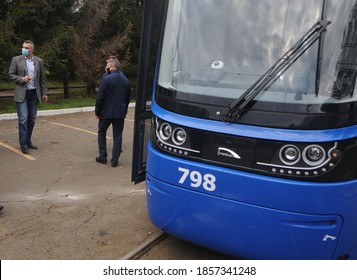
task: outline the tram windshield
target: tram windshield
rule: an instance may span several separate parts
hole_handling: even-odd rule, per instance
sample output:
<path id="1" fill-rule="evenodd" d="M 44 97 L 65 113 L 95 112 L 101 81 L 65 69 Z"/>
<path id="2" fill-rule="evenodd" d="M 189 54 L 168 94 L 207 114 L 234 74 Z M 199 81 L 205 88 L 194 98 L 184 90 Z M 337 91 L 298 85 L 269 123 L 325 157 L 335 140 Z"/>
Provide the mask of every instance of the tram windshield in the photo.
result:
<path id="1" fill-rule="evenodd" d="M 304 128 L 302 123 L 306 124 L 308 129 L 313 128 L 314 116 L 327 116 L 327 128 L 356 124 L 357 96 L 356 80 L 357 74 L 357 20 L 357 0 L 351 0 L 293 0 L 289 1 L 283 0 L 226 0 L 222 1 L 212 0 L 169 0 L 162 46 L 156 101 L 163 107 L 190 116 L 268 126 Z M 231 110 L 230 105 L 247 91 L 285 53 L 317 22 L 323 20 L 332 21 L 318 37 L 296 60 L 291 63 L 286 71 L 276 73 L 272 83 L 260 90 L 249 105 L 244 108 L 247 112 L 241 120 L 224 119 L 225 114 Z M 267 120 L 263 115 L 273 113 L 280 118 Z M 282 113 L 286 113 L 297 122 L 281 119 Z M 343 116 L 343 120 L 335 121 L 336 114 Z M 306 114 L 310 121 L 306 122 Z"/>

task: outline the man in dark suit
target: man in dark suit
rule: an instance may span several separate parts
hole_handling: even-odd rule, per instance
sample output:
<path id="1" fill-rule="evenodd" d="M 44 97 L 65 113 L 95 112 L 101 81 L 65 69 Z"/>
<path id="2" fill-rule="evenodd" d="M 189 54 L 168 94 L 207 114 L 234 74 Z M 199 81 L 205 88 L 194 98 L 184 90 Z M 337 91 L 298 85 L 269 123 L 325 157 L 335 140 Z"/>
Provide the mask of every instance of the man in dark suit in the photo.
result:
<path id="1" fill-rule="evenodd" d="M 32 134 L 37 114 L 38 105 L 41 101 L 48 102 L 46 83 L 44 71 L 44 63 L 42 59 L 33 55 L 34 51 L 34 45 L 32 41 L 27 40 L 23 42 L 22 51 L 22 55 L 13 57 L 9 68 L 9 79 L 15 83 L 14 98 L 17 107 L 19 138 L 20 145 L 22 152 L 28 154 L 29 152 L 29 148 L 34 149 L 38 149 L 31 141 Z"/>
<path id="2" fill-rule="evenodd" d="M 120 62 L 116 59 L 110 59 L 107 64 L 107 68 L 110 74 L 106 75 L 102 78 L 96 100 L 95 109 L 95 116 L 99 119 L 98 130 L 98 138 L 99 156 L 95 158 L 98 163 L 107 163 L 106 133 L 109 126 L 112 124 L 113 134 L 113 146 L 111 162 L 112 167 L 118 166 L 118 161 L 120 154 L 122 151 L 122 134 L 124 126 L 124 120 L 126 116 L 128 107 L 130 100 L 130 83 L 123 73 L 119 70 L 121 67 Z"/>

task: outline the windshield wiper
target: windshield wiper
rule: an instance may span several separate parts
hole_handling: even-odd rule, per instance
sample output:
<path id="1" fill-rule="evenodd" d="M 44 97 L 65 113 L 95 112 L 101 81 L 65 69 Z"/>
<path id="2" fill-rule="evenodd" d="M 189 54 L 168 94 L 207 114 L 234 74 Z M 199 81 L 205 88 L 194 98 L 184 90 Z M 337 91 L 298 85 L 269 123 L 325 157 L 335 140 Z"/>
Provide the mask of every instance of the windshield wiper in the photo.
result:
<path id="1" fill-rule="evenodd" d="M 257 95 L 266 88 L 272 84 L 295 62 L 305 51 L 309 49 L 320 36 L 322 32 L 326 30 L 326 27 L 332 22 L 327 20 L 322 20 L 315 23 L 298 41 L 275 62 L 273 66 L 268 69 L 256 82 L 252 85 L 237 99 L 233 103 L 229 105 L 229 111 L 227 112 L 225 117 L 231 119 L 236 119 L 241 117 L 248 110 L 248 106 Z"/>

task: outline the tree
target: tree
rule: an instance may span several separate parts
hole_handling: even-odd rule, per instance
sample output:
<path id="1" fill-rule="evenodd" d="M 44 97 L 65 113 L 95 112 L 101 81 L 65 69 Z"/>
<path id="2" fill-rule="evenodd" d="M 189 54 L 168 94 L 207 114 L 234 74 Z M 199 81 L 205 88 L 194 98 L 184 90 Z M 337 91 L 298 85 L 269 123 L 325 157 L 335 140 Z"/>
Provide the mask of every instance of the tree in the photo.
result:
<path id="1" fill-rule="evenodd" d="M 75 10 L 78 5 L 78 0 L 54 0 L 49 1 L 51 6 L 48 10 L 47 16 L 49 17 L 48 26 L 49 32 L 45 32 L 42 37 L 43 43 L 41 46 L 39 53 L 45 59 L 47 67 L 51 76 L 62 81 L 63 85 L 64 98 L 70 98 L 69 83 L 70 78 L 75 76 L 75 73 L 72 61 L 70 58 L 69 46 L 71 42 L 73 30 Z"/>
<path id="2" fill-rule="evenodd" d="M 73 35 L 73 40 L 71 46 L 71 52 L 76 68 L 86 81 L 88 94 L 93 94 L 95 91 L 96 82 L 103 72 L 106 60 L 109 55 L 117 55 L 124 67 L 129 58 L 130 53 L 125 51 L 118 56 L 119 52 L 125 50 L 126 46 L 130 40 L 129 35 L 131 34 L 132 26 L 131 22 L 119 23 L 114 21 L 112 16 L 117 8 L 122 7 L 124 1 L 106 0 L 99 1 L 93 0 L 87 0 L 79 11 L 76 26 Z"/>
<path id="3" fill-rule="evenodd" d="M 139 50 L 141 26 L 142 1 L 136 0 L 35 0 L 31 1 L 15 0 L 0 0 L 0 54 L 0 78 L 5 79 L 11 57 L 20 54 L 22 42 L 27 39 L 34 41 L 35 45 L 35 53 L 44 59 L 46 70 L 50 76 L 63 81 L 65 97 L 70 97 L 68 89 L 68 82 L 73 76 L 81 77 L 87 84 L 88 95 L 94 94 L 98 79 L 103 74 L 106 58 L 110 55 L 116 55 L 122 64 L 125 73 L 134 85 L 136 81 L 137 66 L 139 58 Z"/>
<path id="4" fill-rule="evenodd" d="M 103 25 L 100 40 L 110 38 L 114 39 L 119 35 L 125 38 L 117 48 L 112 47 L 111 52 L 117 56 L 121 62 L 125 73 L 131 82 L 132 87 L 135 92 L 136 85 L 137 69 L 139 61 L 140 38 L 143 6 L 143 1 L 139 0 L 113 0 L 110 6 L 110 12 L 108 20 Z"/>
<path id="5" fill-rule="evenodd" d="M 56 78 L 62 81 L 63 85 L 64 98 L 70 98 L 69 84 L 69 80 L 75 75 L 74 69 L 71 61 L 69 58 L 69 53 L 68 46 L 70 43 L 72 36 L 72 32 L 73 28 L 65 25 L 61 25 L 55 28 L 52 28 L 51 35 L 46 42 L 41 47 L 41 55 L 47 63 L 47 68 L 51 74 L 51 76 Z"/>
<path id="6" fill-rule="evenodd" d="M 8 12 L 10 5 L 11 1 L 5 0 L 0 0 L 0 47 L 1 51 L 0 60 L 0 81 L 5 79 L 7 71 L 11 58 L 13 56 L 15 48 L 13 42 L 16 38 L 15 31 L 15 26 L 16 24 L 12 17 L 8 16 Z"/>
<path id="7" fill-rule="evenodd" d="M 77 14 L 76 25 L 72 34 L 72 39 L 70 47 L 70 51 L 74 65 L 81 76 L 83 77 L 87 84 L 87 89 L 88 95 L 95 94 L 96 82 L 96 78 L 99 67 L 103 64 L 104 60 L 100 54 L 100 46 L 95 39 L 100 30 L 101 22 L 106 20 L 108 16 L 108 7 L 111 1 L 112 0 L 104 0 L 100 1 L 92 0 L 85 0 Z M 102 72 L 104 69 L 102 65 L 102 67 Z"/>
<path id="8" fill-rule="evenodd" d="M 63 81 L 65 98 L 69 97 L 68 81 L 72 67 L 69 59 L 68 46 L 71 34 L 74 13 L 74 9 L 78 4 L 78 0 L 44 0 L 30 1 L 10 0 L 6 1 L 2 0 L 0 3 L 1 7 L 1 18 L 5 19 L 0 21 L 0 25 L 8 27 L 2 29 L 0 38 L 3 38 L 0 43 L 1 48 L 8 51 L 0 57 L 0 63 L 5 64 L 4 60 L 10 61 L 11 57 L 20 53 L 21 44 L 24 40 L 29 39 L 35 43 L 35 53 L 43 58 L 46 66 L 46 70 L 50 71 L 49 73 L 58 79 Z M 1 69 L 8 69 L 8 62 L 6 67 L 1 67 Z M 6 73 L 1 73 L 4 77 Z"/>

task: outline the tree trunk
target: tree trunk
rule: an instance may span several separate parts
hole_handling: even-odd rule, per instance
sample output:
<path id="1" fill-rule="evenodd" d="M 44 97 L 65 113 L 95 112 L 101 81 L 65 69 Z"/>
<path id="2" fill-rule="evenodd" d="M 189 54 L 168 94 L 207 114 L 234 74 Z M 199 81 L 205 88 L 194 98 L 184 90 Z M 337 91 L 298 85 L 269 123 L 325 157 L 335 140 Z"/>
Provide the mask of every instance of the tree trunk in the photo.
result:
<path id="1" fill-rule="evenodd" d="M 88 97 L 94 96 L 96 95 L 96 91 L 95 88 L 96 84 L 94 79 L 87 79 L 86 83 L 87 87 L 87 93 Z"/>
<path id="2" fill-rule="evenodd" d="M 63 81 L 63 85 L 64 99 L 69 99 L 71 97 L 69 89 L 69 83 L 66 77 L 65 79 L 64 77 Z"/>

